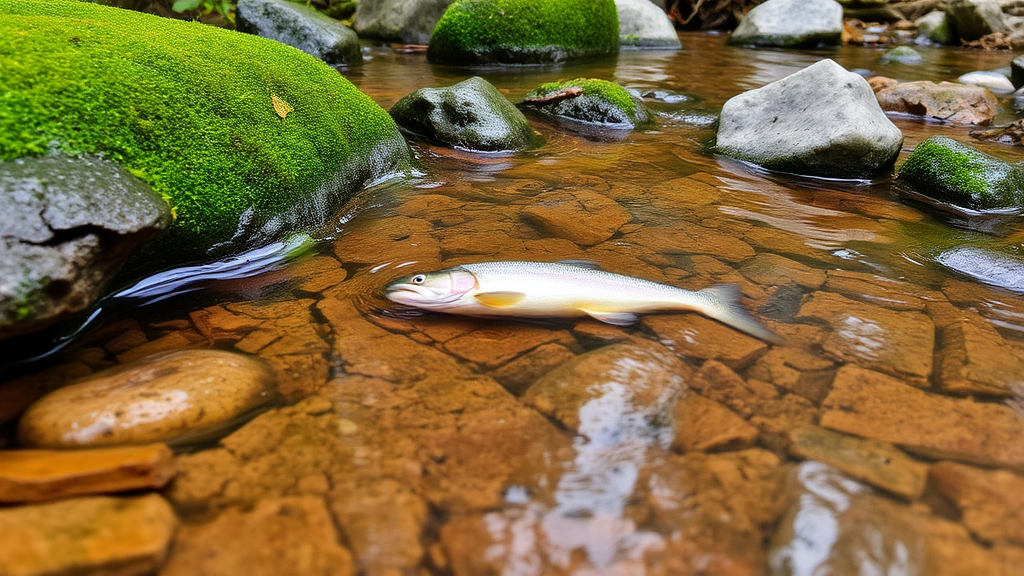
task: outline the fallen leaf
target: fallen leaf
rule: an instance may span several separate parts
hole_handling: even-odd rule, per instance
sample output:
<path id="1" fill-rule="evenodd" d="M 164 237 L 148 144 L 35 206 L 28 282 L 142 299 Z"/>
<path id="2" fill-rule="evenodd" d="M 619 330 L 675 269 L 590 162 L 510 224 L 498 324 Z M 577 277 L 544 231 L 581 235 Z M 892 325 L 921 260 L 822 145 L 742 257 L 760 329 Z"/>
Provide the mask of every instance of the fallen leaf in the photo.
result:
<path id="1" fill-rule="evenodd" d="M 271 94 L 271 97 L 274 110 L 280 118 L 285 119 L 289 113 L 295 110 L 292 106 L 276 95 Z"/>

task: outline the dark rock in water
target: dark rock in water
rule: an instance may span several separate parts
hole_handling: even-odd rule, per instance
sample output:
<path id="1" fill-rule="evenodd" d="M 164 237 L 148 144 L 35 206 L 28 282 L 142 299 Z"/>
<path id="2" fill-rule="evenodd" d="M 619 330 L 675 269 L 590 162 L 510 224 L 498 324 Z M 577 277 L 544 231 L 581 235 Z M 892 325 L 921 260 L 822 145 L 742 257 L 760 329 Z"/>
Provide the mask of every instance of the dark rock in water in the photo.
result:
<path id="1" fill-rule="evenodd" d="M 286 0 L 240 0 L 237 5 L 237 30 L 278 41 L 303 51 L 332 65 L 349 65 L 361 63 L 362 59 L 357 35 L 351 29 L 307 6 Z"/>
<path id="2" fill-rule="evenodd" d="M 1024 119 L 1019 119 L 1008 125 L 984 129 L 974 129 L 970 131 L 970 136 L 976 139 L 984 141 L 992 141 L 1012 145 L 1020 145 L 1024 135 Z"/>
<path id="3" fill-rule="evenodd" d="M 787 77 L 758 89 L 743 93 L 727 101 L 722 110 L 717 135 L 717 150 L 723 155 L 755 163 L 769 169 L 805 175 L 850 178 L 869 176 L 890 168 L 895 161 L 903 141 L 902 133 L 885 115 L 879 107 L 868 83 L 860 76 L 847 71 L 831 60 L 826 59 Z"/>
<path id="4" fill-rule="evenodd" d="M 946 5 L 945 11 L 953 26 L 955 33 L 963 40 L 976 40 L 988 34 L 995 32 L 1005 32 L 1009 30 L 1004 21 L 999 2 L 995 0 L 953 0 Z"/>
<path id="5" fill-rule="evenodd" d="M 453 0 L 362 0 L 359 4 L 354 16 L 353 27 L 361 37 L 374 38 L 411 44 L 428 45 L 435 26 Z"/>
<path id="6" fill-rule="evenodd" d="M 1024 260 L 1002 253 L 975 247 L 960 247 L 942 253 L 935 259 L 938 263 L 950 269 L 978 280 L 982 282 L 1008 290 L 1024 293 Z"/>
<path id="7" fill-rule="evenodd" d="M 902 64 L 920 64 L 923 60 L 919 52 L 908 46 L 898 46 L 887 51 L 879 58 L 879 62 L 883 64 L 897 63 Z"/>
<path id="8" fill-rule="evenodd" d="M 1020 87 L 1024 86 L 1024 56 L 1018 56 L 1011 61 L 1011 80 L 1015 87 L 1021 88 Z"/>
<path id="9" fill-rule="evenodd" d="M 0 162 L 0 265 L 0 339 L 41 329 L 84 310 L 99 298 L 107 284 L 138 245 L 155 237 L 171 223 L 171 211 L 166 202 L 145 184 L 118 166 L 106 160 L 52 156 Z"/>
<path id="10" fill-rule="evenodd" d="M 682 47 L 674 25 L 663 9 L 657 6 L 648 0 L 616 0 L 620 30 L 620 46 L 627 47 L 653 49 L 678 49 Z"/>
<path id="11" fill-rule="evenodd" d="M 579 122 L 614 128 L 630 129 L 640 127 L 652 121 L 649 112 L 640 100 L 615 83 L 602 80 L 578 78 L 572 80 L 544 83 L 525 96 L 522 105 L 532 107 L 546 114 Z"/>
<path id="12" fill-rule="evenodd" d="M 685 102 L 690 100 L 690 97 L 670 90 L 648 90 L 626 89 L 632 94 L 646 100 L 651 100 L 668 104 L 676 104 Z"/>
<path id="13" fill-rule="evenodd" d="M 498 151 L 521 150 L 529 147 L 534 134 L 523 114 L 492 85 L 480 77 L 472 77 L 452 86 L 436 88 L 422 88 L 400 99 L 389 112 L 402 130 L 413 135 L 441 142 L 455 147 L 479 151 Z"/>
<path id="14" fill-rule="evenodd" d="M 919 116 L 926 116 L 957 124 L 987 124 L 999 113 L 998 99 L 985 87 L 945 82 L 937 84 L 929 81 L 916 81 L 900 83 L 876 92 L 877 99 L 883 110 Z"/>
<path id="15" fill-rule="evenodd" d="M 898 170 L 898 180 L 923 196 L 971 210 L 982 210 L 1024 208 L 1024 169 L 944 136 L 933 136 L 919 144 Z"/>
<path id="16" fill-rule="evenodd" d="M 826 44 L 840 44 L 843 27 L 843 7 L 833 0 L 769 0 L 751 9 L 733 32 L 729 40 L 729 44 L 740 45 L 793 47 Z"/>

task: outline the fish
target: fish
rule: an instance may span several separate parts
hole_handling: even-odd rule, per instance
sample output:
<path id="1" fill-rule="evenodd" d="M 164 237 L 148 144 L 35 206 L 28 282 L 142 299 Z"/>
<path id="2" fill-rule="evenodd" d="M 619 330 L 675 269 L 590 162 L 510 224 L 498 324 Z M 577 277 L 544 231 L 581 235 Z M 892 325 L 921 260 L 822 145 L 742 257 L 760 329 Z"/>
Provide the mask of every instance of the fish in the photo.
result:
<path id="1" fill-rule="evenodd" d="M 390 301 L 424 310 L 479 317 L 568 318 L 588 316 L 605 323 L 624 326 L 636 323 L 638 314 L 671 311 L 694 311 L 769 343 L 781 343 L 781 338 L 763 326 L 739 304 L 739 287 L 734 284 L 722 284 L 696 291 L 687 290 L 634 277 L 604 271 L 594 262 L 578 260 L 564 260 L 556 262 L 504 261 L 465 264 L 434 272 L 418 273 L 397 280 L 385 286 L 385 295 Z"/>

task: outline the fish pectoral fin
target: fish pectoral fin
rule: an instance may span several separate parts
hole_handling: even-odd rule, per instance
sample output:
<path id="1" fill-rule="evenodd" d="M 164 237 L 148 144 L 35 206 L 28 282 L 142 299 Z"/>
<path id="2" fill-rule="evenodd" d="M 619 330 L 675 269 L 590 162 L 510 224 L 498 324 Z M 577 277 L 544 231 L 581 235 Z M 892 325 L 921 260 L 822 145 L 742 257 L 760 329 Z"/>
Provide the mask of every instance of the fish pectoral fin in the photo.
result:
<path id="1" fill-rule="evenodd" d="M 499 291 L 489 292 L 479 293 L 474 296 L 482 305 L 490 307 L 499 308 L 510 307 L 521 301 L 525 298 L 525 294 L 520 292 Z"/>
<path id="2" fill-rule="evenodd" d="M 581 311 L 593 318 L 599 321 L 610 324 L 620 326 L 625 326 L 633 324 L 639 319 L 636 314 L 625 312 L 607 312 L 593 311 L 582 309 Z"/>

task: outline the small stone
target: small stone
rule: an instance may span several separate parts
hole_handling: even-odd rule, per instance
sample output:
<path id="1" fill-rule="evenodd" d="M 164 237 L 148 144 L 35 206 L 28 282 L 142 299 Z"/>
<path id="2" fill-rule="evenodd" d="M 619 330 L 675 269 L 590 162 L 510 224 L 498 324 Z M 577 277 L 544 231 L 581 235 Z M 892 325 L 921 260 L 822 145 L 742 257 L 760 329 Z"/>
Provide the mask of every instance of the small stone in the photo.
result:
<path id="1" fill-rule="evenodd" d="M 838 371 L 831 392 L 824 402 L 820 425 L 825 428 L 891 443 L 930 458 L 943 458 L 987 466 L 1000 466 L 1024 471 L 1024 443 L 1019 441 L 1024 435 L 1024 416 L 1006 406 L 945 397 L 917 389 L 889 376 L 852 366 L 845 366 Z"/>
<path id="2" fill-rule="evenodd" d="M 882 76 L 874 76 L 867 79 L 869 85 L 875 93 L 881 90 L 898 84 L 899 82 L 894 79 Z"/>
<path id="3" fill-rule="evenodd" d="M 934 118 L 955 124 L 987 124 L 995 118 L 1000 109 L 998 101 L 992 93 L 984 87 L 946 82 L 915 81 L 899 83 L 874 93 L 881 108 L 886 111 Z"/>
<path id="4" fill-rule="evenodd" d="M 142 446 L 66 451 L 25 450 L 0 451 L 0 502 L 36 502 L 73 496 L 163 487 L 173 477 L 175 470 L 173 454 L 164 444 Z"/>
<path id="5" fill-rule="evenodd" d="M 311 7 L 285 0 L 239 0 L 236 13 L 238 31 L 253 34 L 289 45 L 333 65 L 354 65 L 363 62 L 357 34 L 336 20 L 326 16 Z"/>
<path id="6" fill-rule="evenodd" d="M 672 446 L 677 450 L 683 452 L 703 451 L 708 452 L 731 450 L 739 450 L 752 447 L 756 442 L 759 434 L 758 430 L 722 404 L 693 393 L 685 393 L 676 405 L 675 412 L 676 435 Z"/>
<path id="7" fill-rule="evenodd" d="M 121 576 L 141 576 L 152 573 L 159 567 L 165 556 L 178 522 L 170 506 L 157 494 L 129 498 L 99 497 L 76 498 L 50 503 L 0 509 L 0 574 L 16 576 L 48 576 L 62 574 L 107 574 Z"/>
<path id="8" fill-rule="evenodd" d="M 738 271 L 752 281 L 759 284 L 768 286 L 785 285 L 797 285 L 805 289 L 815 290 L 821 287 L 826 277 L 825 271 L 817 269 L 784 257 L 768 252 L 761 252 L 752 260 Z"/>
<path id="9" fill-rule="evenodd" d="M 1011 81 L 1006 75 L 1001 72 L 995 71 L 976 71 L 962 75 L 957 78 L 957 82 L 968 85 L 974 85 L 983 87 L 988 89 L 995 94 L 1005 95 L 1013 93 L 1016 90 Z"/>
<path id="10" fill-rule="evenodd" d="M 879 58 L 879 62 L 883 64 L 888 64 L 895 63 L 912 65 L 919 64 L 923 61 L 921 54 L 909 46 L 898 46 L 887 51 Z"/>
<path id="11" fill-rule="evenodd" d="M 121 445 L 163 441 L 174 442 L 194 441 L 226 429 L 243 417 L 274 399 L 272 374 L 262 362 L 247 356 L 218 350 L 191 350 L 155 355 L 138 362 L 104 371 L 50 393 L 29 407 L 19 423 L 18 440 L 22 446 L 44 448 L 68 448 Z"/>
<path id="12" fill-rule="evenodd" d="M 927 198 L 973 210 L 981 210 L 1024 207 L 1024 169 L 999 158 L 944 136 L 932 136 L 917 145 L 912 153 L 900 167 L 898 173 L 898 181 Z"/>
<path id="13" fill-rule="evenodd" d="M 571 334 L 564 330 L 553 330 L 543 327 L 522 324 L 506 323 L 495 323 L 445 341 L 444 350 L 464 360 L 476 363 L 487 368 L 496 368 L 529 351 L 548 343 L 558 343 L 567 347 L 573 346 L 575 341 Z"/>
<path id="14" fill-rule="evenodd" d="M 815 404 L 819 404 L 828 393 L 835 373 L 834 362 L 826 358 L 817 355 L 803 348 L 775 347 L 759 358 L 747 373 L 748 377 L 771 383 L 780 388 L 794 393 L 807 399 Z"/>
<path id="15" fill-rule="evenodd" d="M 567 347 L 559 343 L 552 342 L 540 346 L 511 361 L 490 373 L 490 376 L 503 385 L 509 392 L 518 395 L 524 391 L 538 379 L 552 370 L 574 359 L 576 355 Z"/>
<path id="16" fill-rule="evenodd" d="M 825 44 L 840 44 L 843 27 L 843 8 L 839 3 L 832 0 L 768 0 L 749 11 L 731 35 L 728 43 L 742 45 L 795 47 Z"/>
<path id="17" fill-rule="evenodd" d="M 1009 397 L 1024 391 L 1024 360 L 989 323 L 963 319 L 952 323 L 941 330 L 941 346 L 937 355 L 937 380 L 942 389 L 955 394 Z"/>
<path id="18" fill-rule="evenodd" d="M 759 340 L 741 333 L 720 323 L 696 314 L 691 313 L 674 315 L 651 315 L 643 317 L 642 322 L 644 326 L 655 333 L 661 342 L 677 353 L 685 357 L 700 359 L 715 359 L 734 369 L 740 369 L 747 366 L 768 349 L 768 345 Z"/>
<path id="19" fill-rule="evenodd" d="M 960 513 L 963 524 L 980 540 L 988 544 L 1009 544 L 1024 547 L 1024 477 L 1004 470 L 985 470 L 951 462 L 940 462 L 930 467 L 929 478 L 936 489 L 955 504 Z"/>
<path id="20" fill-rule="evenodd" d="M 928 466 L 911 458 L 891 445 L 877 440 L 863 439 L 833 432 L 811 425 L 804 425 L 789 431 L 789 453 L 800 459 L 817 461 L 836 468 L 851 477 L 909 500 L 916 500 L 924 490 L 928 473 Z"/>
<path id="21" fill-rule="evenodd" d="M 538 196 L 520 213 L 523 219 L 546 233 L 560 238 L 564 238 L 583 246 L 592 246 L 606 240 L 616 233 L 621 227 L 632 220 L 631 215 L 618 203 L 601 194 L 579 190 L 565 192 L 561 191 L 546 193 Z"/>
<path id="22" fill-rule="evenodd" d="M 969 134 L 973 138 L 977 140 L 995 142 L 1008 145 L 1020 145 L 1024 137 L 1024 120 L 1019 119 L 1008 125 L 1002 126 L 998 126 L 986 129 L 972 129 Z"/>

